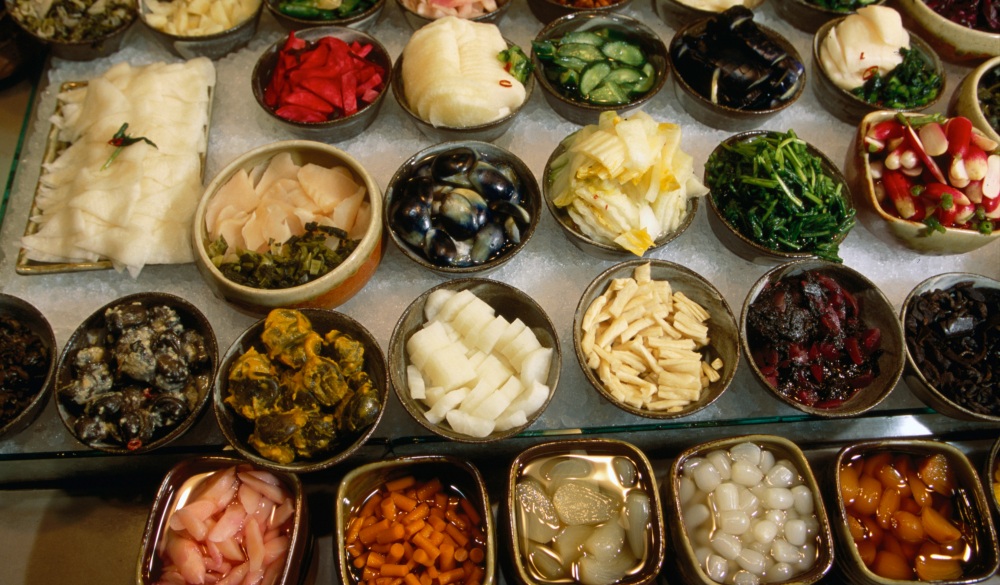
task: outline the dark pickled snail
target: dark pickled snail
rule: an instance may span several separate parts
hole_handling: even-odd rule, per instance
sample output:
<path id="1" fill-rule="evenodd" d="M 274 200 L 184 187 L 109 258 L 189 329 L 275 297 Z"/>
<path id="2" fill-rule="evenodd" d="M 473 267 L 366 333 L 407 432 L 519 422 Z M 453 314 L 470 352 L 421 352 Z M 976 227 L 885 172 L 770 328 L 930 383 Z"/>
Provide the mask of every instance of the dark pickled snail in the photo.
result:
<path id="1" fill-rule="evenodd" d="M 403 183 L 390 209 L 389 221 L 392 229 L 417 253 L 438 266 L 463 267 L 480 265 L 498 257 L 519 243 L 531 220 L 522 198 L 523 187 L 514 172 L 504 164 L 487 162 L 469 148 L 459 147 L 432 157 L 422 163 Z"/>
<path id="2" fill-rule="evenodd" d="M 714 103 L 741 110 L 763 110 L 777 107 L 789 100 L 799 88 L 805 67 L 771 38 L 753 22 L 753 13 L 744 6 L 735 6 L 707 20 L 703 32 L 685 35 L 672 43 L 671 52 L 677 71 L 694 90 Z"/>

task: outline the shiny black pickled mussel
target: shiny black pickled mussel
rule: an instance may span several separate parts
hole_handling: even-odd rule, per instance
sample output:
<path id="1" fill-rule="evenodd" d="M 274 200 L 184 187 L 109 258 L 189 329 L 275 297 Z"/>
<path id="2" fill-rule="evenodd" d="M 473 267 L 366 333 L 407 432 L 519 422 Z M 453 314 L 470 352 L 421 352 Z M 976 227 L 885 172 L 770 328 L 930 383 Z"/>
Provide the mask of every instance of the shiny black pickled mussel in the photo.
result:
<path id="1" fill-rule="evenodd" d="M 499 201 L 505 201 L 513 203 L 519 203 L 519 191 L 510 177 L 493 165 L 484 162 L 477 165 L 469 174 L 470 183 L 488 202 Z"/>
<path id="2" fill-rule="evenodd" d="M 459 266 L 462 262 L 456 241 L 444 230 L 432 228 L 426 235 L 426 239 L 424 243 L 424 252 L 431 261 L 441 265 L 446 265 Z"/>
<path id="3" fill-rule="evenodd" d="M 395 202 L 391 216 L 392 222 L 398 234 L 410 245 L 418 247 L 422 246 L 425 235 L 432 227 L 430 202 L 418 197 L 405 197 Z"/>
<path id="4" fill-rule="evenodd" d="M 472 171 L 478 160 L 478 156 L 472 149 L 465 147 L 460 147 L 435 156 L 430 164 L 431 177 L 436 181 L 459 186 L 469 186 L 468 174 Z"/>
<path id="5" fill-rule="evenodd" d="M 457 239 L 463 239 L 473 238 L 487 222 L 489 218 L 486 200 L 478 193 L 470 189 L 462 188 L 457 188 L 444 193 L 437 208 L 437 216 L 442 227 L 452 236 Z"/>

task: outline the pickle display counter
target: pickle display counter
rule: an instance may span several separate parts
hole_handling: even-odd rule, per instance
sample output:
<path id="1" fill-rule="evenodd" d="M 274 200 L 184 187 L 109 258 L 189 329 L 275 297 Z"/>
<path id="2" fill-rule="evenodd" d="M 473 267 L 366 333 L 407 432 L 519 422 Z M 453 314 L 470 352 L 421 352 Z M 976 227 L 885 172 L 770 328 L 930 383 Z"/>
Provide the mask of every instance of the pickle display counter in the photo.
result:
<path id="1" fill-rule="evenodd" d="M 572 322 L 578 300 L 591 280 L 615 262 L 595 259 L 569 244 L 550 215 L 544 213 L 532 239 L 517 257 L 486 277 L 513 285 L 535 298 L 556 326 L 562 349 L 562 370 L 554 396 L 541 417 L 522 435 L 489 445 L 452 443 L 428 434 L 392 396 L 373 438 L 352 460 L 329 471 L 305 476 L 318 544 L 314 581 L 334 583 L 330 535 L 332 498 L 342 472 L 362 460 L 427 453 L 449 453 L 473 459 L 495 487 L 515 454 L 534 444 L 567 436 L 590 435 L 623 439 L 643 449 L 661 474 L 668 471 L 671 458 L 686 448 L 711 439 L 754 433 L 780 434 L 801 444 L 820 477 L 839 447 L 860 440 L 885 437 L 932 437 L 961 445 L 979 470 L 1000 429 L 1000 424 L 961 421 L 938 414 L 919 401 L 903 378 L 882 405 L 854 419 L 826 420 L 807 416 L 777 401 L 758 387 L 743 356 L 733 383 L 717 402 L 692 416 L 667 422 L 633 416 L 605 401 L 588 383 L 573 353 Z M 112 456 L 88 449 L 72 439 L 51 402 L 32 426 L 0 443 L 0 544 L 15 569 L 0 581 L 18 583 L 50 583 L 71 573 L 77 582 L 125 582 L 133 575 L 145 518 L 159 481 L 172 465 L 183 458 L 223 451 L 226 441 L 209 410 L 187 434 L 161 450 L 135 457 Z M 164 291 L 190 300 L 209 317 L 222 352 L 258 317 L 242 313 L 213 295 L 193 265 L 147 266 L 136 278 L 112 270 L 18 275 L 14 267 L 39 174 L 58 88 L 65 82 L 87 80 L 123 59 L 136 64 L 174 60 L 138 25 L 129 32 L 121 52 L 89 63 L 49 60 L 32 107 L 26 114 L 28 132 L 16 166 L 0 231 L 0 291 L 30 301 L 50 320 L 60 350 L 84 318 L 109 301 L 139 291 Z M 268 142 L 294 138 L 260 112 L 250 90 L 250 74 L 260 53 L 285 33 L 267 13 L 249 46 L 216 61 L 217 78 L 203 185 L 237 155 Z M 898 311 L 909 290 L 925 279 L 944 272 L 972 272 L 1000 279 L 1000 243 L 954 256 L 926 256 L 879 240 L 859 222 L 840 247 L 844 262 L 874 281 Z M 419 267 L 391 245 L 374 277 L 358 295 L 337 309 L 365 324 L 386 351 L 395 322 L 413 299 L 445 278 Z M 707 205 L 703 203 L 691 227 L 674 241 L 651 255 L 694 269 L 717 287 L 737 315 L 750 288 L 770 267 L 744 261 L 723 246 L 708 226 Z M 812 87 L 811 37 L 778 18 L 769 2 L 757 10 L 757 20 L 789 38 L 806 61 L 808 86 L 800 100 L 761 127 L 795 132 L 843 166 L 856 127 L 837 120 L 823 108 Z M 391 100 L 387 100 L 374 123 L 361 136 L 336 144 L 361 162 L 384 190 L 392 174 L 408 157 L 432 144 Z M 578 126 L 557 116 L 537 90 L 509 131 L 494 142 L 521 158 L 540 181 L 548 155 Z M 702 126 L 684 111 L 667 86 L 643 109 L 655 118 L 682 126 L 681 148 L 693 156 L 698 176 L 710 152 L 731 133 Z M 505 37 L 525 48 L 542 27 L 523 0 L 516 0 L 499 25 Z M 412 30 L 391 1 L 371 31 L 396 59 Z M 649 0 L 636 0 L 623 11 L 652 27 L 667 44 L 675 31 L 658 18 Z M 932 110 L 941 112 L 971 66 L 947 64 L 946 96 Z M 831 576 L 826 583 L 847 582 Z M 499 487 L 490 494 L 496 503 Z"/>

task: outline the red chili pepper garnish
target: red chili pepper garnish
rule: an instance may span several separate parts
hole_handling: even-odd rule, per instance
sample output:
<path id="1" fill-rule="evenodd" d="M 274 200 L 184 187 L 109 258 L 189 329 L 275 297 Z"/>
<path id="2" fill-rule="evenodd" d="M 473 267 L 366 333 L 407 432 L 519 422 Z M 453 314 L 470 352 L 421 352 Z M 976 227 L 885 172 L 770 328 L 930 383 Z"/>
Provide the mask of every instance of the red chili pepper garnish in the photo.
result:
<path id="1" fill-rule="evenodd" d="M 132 438 L 134 439 L 129 440 L 126 446 L 128 450 L 133 451 L 139 449 L 143 444 L 141 439 L 137 438 Z"/>
<path id="2" fill-rule="evenodd" d="M 101 170 L 107 169 L 124 148 L 141 141 L 146 143 L 155 148 L 158 148 L 157 145 L 147 138 L 142 136 L 134 137 L 125 134 L 129 125 L 126 121 L 108 142 L 108 144 L 116 147 L 111 155 L 101 168 Z"/>
<path id="3" fill-rule="evenodd" d="M 863 74 L 863 79 L 868 80 L 878 72 L 878 66 L 873 66 L 865 70 Z M 862 58 L 863 60 L 863 53 Z"/>
<path id="4" fill-rule="evenodd" d="M 503 79 L 499 81 L 500 86 L 508 88 L 512 87 L 513 83 L 509 80 Z"/>

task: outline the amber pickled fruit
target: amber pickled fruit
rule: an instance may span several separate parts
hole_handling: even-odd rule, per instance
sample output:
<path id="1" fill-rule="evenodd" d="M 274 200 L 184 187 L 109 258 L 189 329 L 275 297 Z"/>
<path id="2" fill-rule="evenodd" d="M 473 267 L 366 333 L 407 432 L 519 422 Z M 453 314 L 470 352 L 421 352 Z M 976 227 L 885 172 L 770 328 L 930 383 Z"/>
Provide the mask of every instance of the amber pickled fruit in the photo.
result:
<path id="1" fill-rule="evenodd" d="M 866 540 L 860 540 L 856 539 L 855 542 L 860 557 L 865 566 L 870 567 L 872 566 L 875 560 L 878 550 L 873 542 Z"/>
<path id="2" fill-rule="evenodd" d="M 886 489 L 890 488 L 894 488 L 898 491 L 907 485 L 906 478 L 896 467 L 890 464 L 887 464 L 876 470 L 875 475 Z"/>
<path id="3" fill-rule="evenodd" d="M 925 485 L 931 490 L 939 494 L 946 496 L 952 495 L 955 487 L 955 480 L 954 471 L 947 458 L 944 454 L 939 453 L 927 457 L 922 460 L 918 471 L 918 475 Z"/>
<path id="4" fill-rule="evenodd" d="M 865 539 L 867 532 L 864 524 L 860 518 L 848 513 L 847 518 L 848 528 L 855 542 L 859 542 Z"/>
<path id="5" fill-rule="evenodd" d="M 908 580 L 912 579 L 914 572 L 907 560 L 898 554 L 884 550 L 880 550 L 876 555 L 875 559 L 870 568 L 876 574 L 882 577 L 891 579 Z"/>
<path id="6" fill-rule="evenodd" d="M 864 474 L 877 478 L 881 470 L 891 464 L 893 460 L 893 455 L 889 452 L 881 452 L 866 457 L 864 458 L 863 473 Z"/>
<path id="7" fill-rule="evenodd" d="M 922 522 L 921 517 L 909 512 L 900 510 L 893 514 L 891 522 L 895 536 L 903 541 L 920 543 L 924 541 L 926 537 L 925 530 Z"/>
<path id="8" fill-rule="evenodd" d="M 862 474 L 859 479 L 859 495 L 851 507 L 861 515 L 874 515 L 877 511 L 883 489 L 881 482 L 873 476 L 866 474 Z"/>
<path id="9" fill-rule="evenodd" d="M 962 535 L 961 531 L 951 522 L 932 507 L 928 506 L 923 509 L 921 516 L 921 524 L 928 537 L 939 543 L 946 543 L 958 540 Z"/>
<path id="10" fill-rule="evenodd" d="M 911 494 L 914 500 L 922 507 L 928 506 L 932 505 L 932 492 L 919 476 L 916 471 L 912 471 L 908 476 L 908 483 L 911 489 Z"/>
<path id="11" fill-rule="evenodd" d="M 853 504 L 860 493 L 859 478 L 859 472 L 854 466 L 848 465 L 844 465 L 840 470 L 839 475 L 841 496 L 845 505 L 849 506 Z"/>
<path id="12" fill-rule="evenodd" d="M 924 581 L 935 581 L 959 579 L 962 575 L 962 568 L 959 560 L 948 558 L 940 558 L 936 556 L 928 555 L 918 555 L 915 564 L 915 571 L 918 578 Z"/>
<path id="13" fill-rule="evenodd" d="M 876 513 L 877 521 L 882 528 L 887 529 L 892 526 L 893 519 L 893 515 L 900 510 L 901 502 L 901 497 L 898 490 L 894 487 L 888 487 L 883 493 Z"/>

